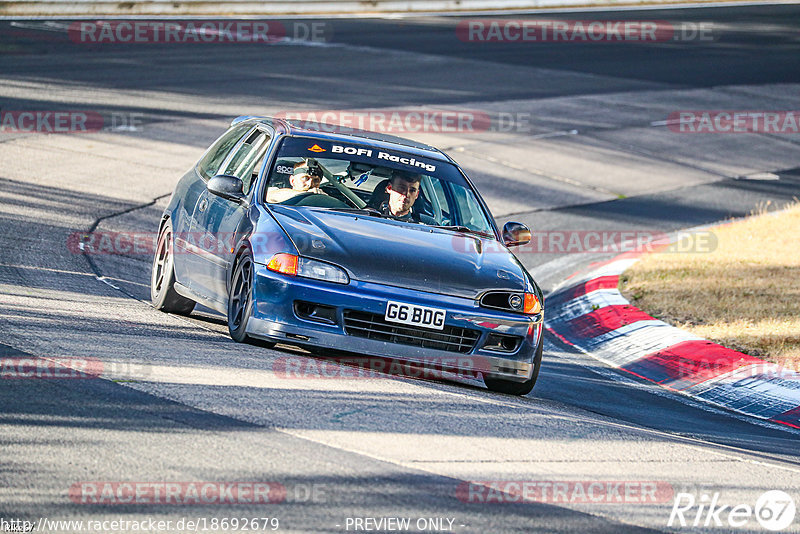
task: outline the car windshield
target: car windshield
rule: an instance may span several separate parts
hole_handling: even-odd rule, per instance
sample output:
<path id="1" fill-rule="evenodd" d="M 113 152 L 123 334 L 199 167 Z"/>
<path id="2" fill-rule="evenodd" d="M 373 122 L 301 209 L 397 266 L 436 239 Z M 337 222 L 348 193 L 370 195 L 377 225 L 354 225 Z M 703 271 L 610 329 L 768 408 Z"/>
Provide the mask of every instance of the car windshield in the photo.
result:
<path id="1" fill-rule="evenodd" d="M 447 162 L 370 146 L 299 137 L 287 137 L 283 141 L 268 177 L 266 199 L 267 203 L 362 212 L 368 215 L 433 226 L 450 227 L 454 230 L 484 234 L 488 237 L 494 237 L 494 232 L 487 216 L 470 187 L 456 167 Z"/>

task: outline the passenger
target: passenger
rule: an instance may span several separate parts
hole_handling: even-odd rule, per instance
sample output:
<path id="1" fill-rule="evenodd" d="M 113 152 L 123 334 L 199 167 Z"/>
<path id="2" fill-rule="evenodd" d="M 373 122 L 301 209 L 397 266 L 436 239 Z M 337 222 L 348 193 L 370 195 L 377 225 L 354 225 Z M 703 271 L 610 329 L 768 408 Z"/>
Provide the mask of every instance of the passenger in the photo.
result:
<path id="1" fill-rule="evenodd" d="M 323 175 L 322 170 L 314 160 L 309 159 L 295 164 L 293 169 L 293 173 L 290 179 L 291 189 L 285 188 L 270 188 L 267 197 L 268 202 L 276 203 L 283 202 L 300 194 L 306 193 L 321 194 L 326 194 L 319 188 Z"/>
<path id="2" fill-rule="evenodd" d="M 411 222 L 420 222 L 420 214 L 413 210 L 413 206 L 419 195 L 420 191 L 421 175 L 402 171 L 394 170 L 389 182 L 386 186 L 386 192 L 390 197 L 380 205 L 379 209 L 384 215 L 392 217 L 396 219 Z"/>

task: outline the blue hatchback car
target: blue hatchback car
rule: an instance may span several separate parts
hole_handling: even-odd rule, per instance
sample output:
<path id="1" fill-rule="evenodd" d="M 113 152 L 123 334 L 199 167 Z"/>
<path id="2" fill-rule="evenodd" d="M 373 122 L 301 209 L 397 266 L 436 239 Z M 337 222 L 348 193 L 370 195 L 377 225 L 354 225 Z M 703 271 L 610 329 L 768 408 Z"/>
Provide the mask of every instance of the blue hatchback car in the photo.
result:
<path id="1" fill-rule="evenodd" d="M 403 361 L 415 366 L 481 374 L 488 389 L 523 396 L 534 387 L 542 360 L 544 299 L 540 288 L 508 248 L 529 242 L 531 232 L 523 224 L 508 222 L 501 231 L 472 183 L 453 160 L 433 147 L 389 135 L 262 117 L 239 117 L 179 182 L 161 219 L 151 278 L 151 298 L 157 310 L 188 315 L 197 302 L 226 315 L 231 338 L 239 342 L 255 340 L 348 352 Z"/>

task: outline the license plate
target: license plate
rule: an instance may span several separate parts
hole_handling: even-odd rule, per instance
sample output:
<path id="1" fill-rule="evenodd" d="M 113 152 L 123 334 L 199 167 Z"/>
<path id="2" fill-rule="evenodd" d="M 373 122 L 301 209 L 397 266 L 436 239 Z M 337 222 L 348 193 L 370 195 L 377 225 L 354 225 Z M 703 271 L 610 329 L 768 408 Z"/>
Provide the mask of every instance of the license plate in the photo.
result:
<path id="1" fill-rule="evenodd" d="M 443 330 L 446 314 L 446 310 L 426 307 L 397 302 L 388 301 L 385 316 L 385 320 L 391 322 L 440 330 Z"/>

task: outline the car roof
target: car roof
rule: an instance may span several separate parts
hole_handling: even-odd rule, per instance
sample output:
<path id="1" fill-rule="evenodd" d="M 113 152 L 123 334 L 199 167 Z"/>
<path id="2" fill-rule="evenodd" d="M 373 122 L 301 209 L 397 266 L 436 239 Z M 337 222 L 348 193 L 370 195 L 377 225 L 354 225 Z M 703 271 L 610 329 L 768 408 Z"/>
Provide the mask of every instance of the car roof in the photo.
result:
<path id="1" fill-rule="evenodd" d="M 401 149 L 407 152 L 443 161 L 452 161 L 438 149 L 429 145 L 397 136 L 342 126 L 316 122 L 291 119 L 283 119 L 268 117 L 243 116 L 233 120 L 231 125 L 248 120 L 268 123 L 274 126 L 282 126 L 287 135 L 310 137 L 323 140 L 346 143 L 362 143 L 366 140 L 371 145 L 388 149 Z"/>

